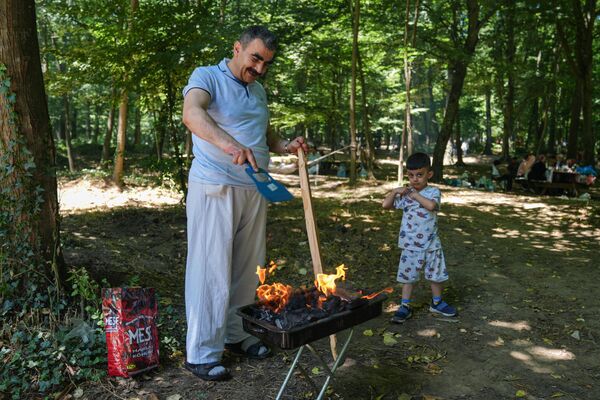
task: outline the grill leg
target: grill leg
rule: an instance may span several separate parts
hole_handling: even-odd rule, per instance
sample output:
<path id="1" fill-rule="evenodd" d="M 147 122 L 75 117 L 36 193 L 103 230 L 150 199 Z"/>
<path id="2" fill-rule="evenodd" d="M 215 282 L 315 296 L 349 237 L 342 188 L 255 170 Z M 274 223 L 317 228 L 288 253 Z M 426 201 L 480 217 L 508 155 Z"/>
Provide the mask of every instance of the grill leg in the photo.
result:
<path id="1" fill-rule="evenodd" d="M 300 359 L 300 357 L 305 347 L 304 345 L 299 348 L 299 349 L 290 368 L 286 377 L 280 389 L 276 398 L 276 400 L 280 400 L 287 385 Z"/>
<path id="2" fill-rule="evenodd" d="M 329 367 L 323 358 L 310 344 L 306 344 L 300 347 L 298 351 L 283 383 L 275 400 L 279 400 L 282 398 L 284 391 L 292 376 L 295 369 L 299 368 L 308 381 L 317 391 L 319 390 L 313 379 L 307 373 L 299 362 L 301 356 L 305 348 L 308 348 L 316 357 L 321 363 L 327 373 L 326 379 L 322 386 L 319 394 L 316 400 L 322 400 L 331 381 L 337 369 L 344 361 L 346 352 L 353 335 L 354 329 L 350 329 L 349 334 L 331 369 Z"/>
<path id="3" fill-rule="evenodd" d="M 345 359 L 345 354 L 346 352 L 354 331 L 354 329 L 351 329 L 342 349 L 338 355 L 338 357 L 335 362 L 330 371 L 328 367 L 327 368 L 329 371 L 328 375 L 318 396 L 316 400 L 320 400 L 324 397 L 326 390 L 338 367 Z"/>

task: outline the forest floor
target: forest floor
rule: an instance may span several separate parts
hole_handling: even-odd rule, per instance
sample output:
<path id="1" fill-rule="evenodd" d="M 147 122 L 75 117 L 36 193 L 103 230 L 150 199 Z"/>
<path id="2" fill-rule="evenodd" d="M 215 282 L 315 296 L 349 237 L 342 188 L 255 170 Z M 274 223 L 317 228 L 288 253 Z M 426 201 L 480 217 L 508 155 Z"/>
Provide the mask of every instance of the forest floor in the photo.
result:
<path id="1" fill-rule="evenodd" d="M 393 160 L 380 159 L 377 181 L 361 181 L 356 188 L 350 188 L 344 178 L 318 177 L 313 187 L 313 202 L 319 231 L 324 268 L 330 273 L 342 262 L 348 267 L 347 278 L 359 286 L 376 288 L 395 287 L 380 316 L 356 327 L 345 365 L 338 370 L 328 397 L 334 399 L 565 399 L 600 399 L 600 304 L 598 297 L 600 242 L 600 202 L 518 193 L 489 192 L 440 185 L 443 195 L 438 225 L 451 278 L 445 292 L 445 300 L 459 308 L 458 319 L 436 318 L 428 313 L 429 289 L 423 281 L 417 288 L 413 318 L 400 326 L 388 323 L 399 301 L 400 287 L 395 281 L 400 250 L 396 246 L 401 213 L 381 209 L 381 200 L 394 185 L 397 165 Z M 62 232 L 66 261 L 74 267 L 85 267 L 96 280 L 107 279 L 111 286 L 133 281 L 156 288 L 160 298 L 160 310 L 166 317 L 158 334 L 173 336 L 159 369 L 130 380 L 109 378 L 83 387 L 83 399 L 275 399 L 294 354 L 279 352 L 266 361 L 249 361 L 226 354 L 224 363 L 232 369 L 233 380 L 222 383 L 206 383 L 183 369 L 185 320 L 183 294 L 186 241 L 185 210 L 178 192 L 144 186 L 129 186 L 124 192 L 107 185 L 99 178 L 60 179 Z M 313 277 L 298 178 L 292 175 L 277 175 L 297 195 L 293 201 L 269 206 L 267 258 L 278 263 L 277 280 L 296 286 L 311 284 Z M 294 375 L 283 399 L 316 398 L 315 390 L 301 374 Z M 300 360 L 317 382 L 323 381 L 323 367 L 307 351 Z M 476 174 L 489 168 L 468 157 L 466 170 Z M 316 348 L 328 353 L 329 339 L 315 341 Z M 446 166 L 447 176 L 456 176 L 464 171 Z M 338 343 L 346 337 L 347 332 L 338 333 Z"/>

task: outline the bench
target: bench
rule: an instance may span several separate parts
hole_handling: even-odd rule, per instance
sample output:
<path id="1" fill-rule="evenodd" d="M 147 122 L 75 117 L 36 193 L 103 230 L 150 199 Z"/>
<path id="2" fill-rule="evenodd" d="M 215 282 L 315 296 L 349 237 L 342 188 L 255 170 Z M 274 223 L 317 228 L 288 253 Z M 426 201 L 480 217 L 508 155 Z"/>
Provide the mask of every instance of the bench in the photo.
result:
<path id="1" fill-rule="evenodd" d="M 589 185 L 576 182 L 553 182 L 532 180 L 531 181 L 527 181 L 531 188 L 537 193 L 544 195 L 550 189 L 559 189 L 567 191 L 569 194 L 573 194 L 575 196 L 579 196 L 580 194 L 588 192 L 590 187 Z"/>

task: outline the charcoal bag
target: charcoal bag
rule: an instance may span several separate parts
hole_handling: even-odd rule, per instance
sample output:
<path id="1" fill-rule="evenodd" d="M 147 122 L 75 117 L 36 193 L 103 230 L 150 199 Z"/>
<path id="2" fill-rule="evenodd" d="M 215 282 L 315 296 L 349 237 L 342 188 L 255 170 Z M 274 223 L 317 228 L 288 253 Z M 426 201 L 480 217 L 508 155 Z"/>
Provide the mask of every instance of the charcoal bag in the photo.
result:
<path id="1" fill-rule="evenodd" d="M 157 304 L 154 288 L 126 287 L 120 288 L 102 288 L 103 298 L 102 307 L 104 317 L 108 358 L 108 372 L 110 376 L 129 377 L 159 366 L 159 341 L 156 323 L 157 311 Z"/>

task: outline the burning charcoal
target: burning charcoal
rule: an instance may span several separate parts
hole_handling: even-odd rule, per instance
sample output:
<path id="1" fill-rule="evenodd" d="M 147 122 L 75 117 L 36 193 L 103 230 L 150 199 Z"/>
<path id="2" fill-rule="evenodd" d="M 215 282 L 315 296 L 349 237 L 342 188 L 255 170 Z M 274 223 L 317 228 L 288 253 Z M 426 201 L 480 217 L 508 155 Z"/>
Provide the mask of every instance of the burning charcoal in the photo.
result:
<path id="1" fill-rule="evenodd" d="M 349 303 L 363 296 L 358 292 L 339 286 L 335 289 L 334 295 L 339 297 L 343 300 Z"/>
<path id="2" fill-rule="evenodd" d="M 291 297 L 287 305 L 286 306 L 286 310 L 292 310 L 305 308 L 306 304 L 305 296 L 303 292 L 297 291 Z"/>
<path id="3" fill-rule="evenodd" d="M 357 298 L 347 304 L 347 308 L 350 310 L 352 310 L 360 307 L 366 304 L 368 304 L 368 300 L 367 300 L 363 298 Z"/>
<path id="4" fill-rule="evenodd" d="M 342 305 L 342 301 L 340 297 L 336 296 L 329 296 L 326 301 L 323 305 L 323 309 L 330 315 L 335 313 L 341 311 Z"/>

